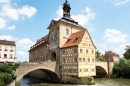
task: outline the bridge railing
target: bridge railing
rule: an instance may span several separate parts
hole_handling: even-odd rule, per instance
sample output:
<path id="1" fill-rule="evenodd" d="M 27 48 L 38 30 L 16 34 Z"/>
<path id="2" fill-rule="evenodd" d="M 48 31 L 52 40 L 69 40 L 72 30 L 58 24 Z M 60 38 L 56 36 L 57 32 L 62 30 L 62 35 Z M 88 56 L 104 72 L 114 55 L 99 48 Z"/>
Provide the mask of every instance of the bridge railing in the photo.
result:
<path id="1" fill-rule="evenodd" d="M 48 63 L 53 64 L 57 62 L 55 61 L 46 61 L 42 62 L 24 62 L 20 63 L 20 65 L 29 64 L 33 65 L 46 64 L 50 64 Z"/>

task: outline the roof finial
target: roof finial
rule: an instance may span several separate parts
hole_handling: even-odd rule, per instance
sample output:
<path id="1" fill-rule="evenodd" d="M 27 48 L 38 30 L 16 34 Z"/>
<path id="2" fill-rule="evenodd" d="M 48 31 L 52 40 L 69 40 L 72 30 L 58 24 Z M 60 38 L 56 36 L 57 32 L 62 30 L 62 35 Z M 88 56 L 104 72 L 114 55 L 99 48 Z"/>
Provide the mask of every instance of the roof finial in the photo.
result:
<path id="1" fill-rule="evenodd" d="M 65 1 L 68 2 L 68 0 Z"/>

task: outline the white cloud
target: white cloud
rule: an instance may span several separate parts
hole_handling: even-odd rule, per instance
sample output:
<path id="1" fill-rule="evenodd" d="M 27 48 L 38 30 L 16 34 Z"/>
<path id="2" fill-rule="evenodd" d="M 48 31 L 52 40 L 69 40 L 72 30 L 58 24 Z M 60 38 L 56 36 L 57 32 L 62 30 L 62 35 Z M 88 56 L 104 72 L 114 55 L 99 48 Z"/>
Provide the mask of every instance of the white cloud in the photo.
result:
<path id="1" fill-rule="evenodd" d="M 117 6 L 125 4 L 129 2 L 130 0 L 113 0 L 113 3 Z"/>
<path id="2" fill-rule="evenodd" d="M 126 42 L 127 41 L 128 35 L 121 32 L 121 31 L 114 29 L 106 29 L 105 34 L 103 38 L 105 38 L 106 41 L 110 43 L 117 43 Z"/>
<path id="3" fill-rule="evenodd" d="M 96 15 L 89 7 L 85 7 L 87 8 L 81 12 L 83 13 L 80 14 L 72 15 L 72 18 L 79 22 L 79 24 L 84 25 L 82 26 L 87 25 L 88 25 L 90 20 L 94 19 Z"/>
<path id="4" fill-rule="evenodd" d="M 3 29 L 6 25 L 7 20 L 6 22 L 6 20 L 0 17 L 0 29 Z"/>
<path id="5" fill-rule="evenodd" d="M 19 15 L 17 9 L 13 8 L 11 5 L 7 4 L 6 4 L 2 6 L 2 12 L 4 17 L 6 18 L 6 17 L 12 20 L 18 21 L 17 20 L 19 19 Z"/>
<path id="6" fill-rule="evenodd" d="M 14 24 L 13 26 L 11 26 L 7 27 L 7 30 L 14 30 L 15 28 Z"/>
<path id="7" fill-rule="evenodd" d="M 22 51 L 17 51 L 17 54 L 21 56 L 25 56 L 27 54 Z"/>
<path id="8" fill-rule="evenodd" d="M 125 4 L 129 2 L 130 0 L 103 0 L 105 1 L 109 1 L 115 5 L 116 6 L 124 5 Z"/>
<path id="9" fill-rule="evenodd" d="M 25 19 L 25 17 L 30 18 L 37 12 L 37 9 L 35 7 L 24 5 L 26 6 L 18 7 L 16 3 L 11 3 L 11 0 L 0 0 L 0 8 L 1 6 L 0 13 L 0 29 L 4 29 L 9 28 L 5 26 L 8 26 L 8 22 L 11 21 L 18 21 L 20 19 Z M 15 28 L 14 26 L 10 29 Z"/>
<path id="10" fill-rule="evenodd" d="M 35 42 L 33 42 L 28 38 L 23 38 L 25 39 L 21 39 L 16 42 L 17 51 L 19 51 L 15 53 L 17 53 L 16 56 L 17 54 L 16 58 L 17 57 L 16 61 L 28 61 L 29 59 L 29 52 L 28 52 L 30 48 L 34 43 Z"/>
<path id="11" fill-rule="evenodd" d="M 56 17 L 53 19 L 58 20 L 62 17 L 63 17 L 63 10 L 61 6 L 59 6 L 59 7 L 55 14 L 56 14 Z"/>
<path id="12" fill-rule="evenodd" d="M 0 40 L 4 40 L 5 38 L 5 40 L 14 41 L 18 39 L 12 36 L 6 35 L 1 35 L 0 38 Z"/>
<path id="13" fill-rule="evenodd" d="M 19 14 L 21 15 L 28 16 L 26 17 L 30 18 L 37 12 L 36 8 L 29 6 L 23 6 L 22 8 L 18 10 Z"/>
<path id="14" fill-rule="evenodd" d="M 24 50 L 25 49 L 29 50 L 30 46 L 31 46 L 35 43 L 33 42 L 28 38 L 23 38 L 25 39 L 22 39 L 18 41 L 17 42 L 17 46 L 22 49 Z"/>
<path id="15" fill-rule="evenodd" d="M 0 3 L 9 3 L 11 1 L 9 0 L 0 0 Z"/>

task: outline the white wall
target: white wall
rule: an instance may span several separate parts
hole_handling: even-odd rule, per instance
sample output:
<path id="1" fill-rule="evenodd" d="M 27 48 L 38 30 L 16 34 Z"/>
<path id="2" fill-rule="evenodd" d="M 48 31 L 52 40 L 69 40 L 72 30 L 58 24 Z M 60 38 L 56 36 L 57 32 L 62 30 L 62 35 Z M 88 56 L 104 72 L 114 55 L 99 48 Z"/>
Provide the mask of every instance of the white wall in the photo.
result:
<path id="1" fill-rule="evenodd" d="M 16 47 L 11 45 L 6 45 L 0 44 L 0 50 L 1 48 L 0 53 L 0 58 L 1 56 L 0 61 L 1 62 L 14 62 L 16 60 L 14 60 L 16 52 Z M 4 57 L 4 54 L 7 54 L 7 58 Z M 9 56 L 12 55 L 12 58 Z M 7 49 L 7 51 L 4 50 Z M 12 50 L 14 51 L 11 51 Z"/>

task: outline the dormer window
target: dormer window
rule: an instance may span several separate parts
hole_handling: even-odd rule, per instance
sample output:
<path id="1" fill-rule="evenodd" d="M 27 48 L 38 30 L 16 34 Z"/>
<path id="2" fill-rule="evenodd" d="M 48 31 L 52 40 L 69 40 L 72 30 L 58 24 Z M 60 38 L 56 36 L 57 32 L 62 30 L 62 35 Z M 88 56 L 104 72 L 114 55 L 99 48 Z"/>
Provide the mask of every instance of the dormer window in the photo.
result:
<path id="1" fill-rule="evenodd" d="M 67 42 L 70 42 L 70 39 L 68 39 Z"/>
<path id="2" fill-rule="evenodd" d="M 78 38 L 77 36 L 75 40 L 78 40 Z"/>

